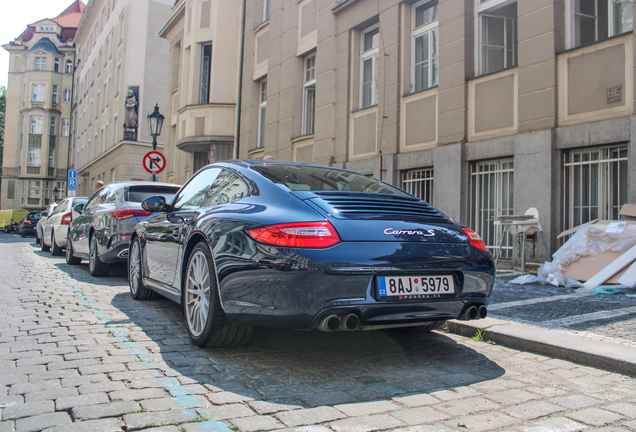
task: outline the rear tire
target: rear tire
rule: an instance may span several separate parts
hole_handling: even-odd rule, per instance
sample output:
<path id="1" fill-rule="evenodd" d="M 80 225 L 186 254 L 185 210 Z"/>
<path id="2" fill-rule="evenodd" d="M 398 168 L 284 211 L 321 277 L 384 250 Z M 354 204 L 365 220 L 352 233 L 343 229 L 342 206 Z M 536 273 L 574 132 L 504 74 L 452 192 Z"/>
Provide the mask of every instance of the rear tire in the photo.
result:
<path id="1" fill-rule="evenodd" d="M 426 333 L 441 328 L 446 324 L 446 320 L 440 321 L 433 321 L 424 325 L 415 326 L 409 327 L 401 327 L 390 329 L 392 332 L 404 334 L 413 334 Z"/>
<path id="2" fill-rule="evenodd" d="M 134 240 L 131 246 L 128 261 L 128 276 L 131 295 L 134 300 L 150 300 L 156 298 L 156 293 L 153 291 L 145 287 L 143 283 L 141 269 L 142 258 L 140 241 L 138 237 L 134 239 Z"/>
<path id="3" fill-rule="evenodd" d="M 182 303 L 186 320 L 186 326 L 190 337 L 197 346 L 216 348 L 221 347 L 238 346 L 247 343 L 253 332 L 253 328 L 232 323 L 228 321 L 220 303 L 213 262 L 210 250 L 206 243 L 201 241 L 192 249 L 182 287 Z"/>
<path id="4" fill-rule="evenodd" d="M 51 254 L 54 256 L 61 256 L 63 253 L 63 248 L 60 247 L 56 244 L 54 232 L 52 232 L 51 239 Z"/>
<path id="5" fill-rule="evenodd" d="M 47 252 L 50 251 L 50 246 L 47 246 L 45 243 L 44 237 L 42 237 L 41 240 L 40 245 L 41 243 L 41 249 L 43 252 Z"/>
<path id="6" fill-rule="evenodd" d="M 109 272 L 110 268 L 109 264 L 105 263 L 99 258 L 97 246 L 97 241 L 94 233 L 90 239 L 89 266 L 89 271 L 92 276 L 96 277 L 100 277 L 107 276 Z"/>
<path id="7" fill-rule="evenodd" d="M 24 238 L 28 235 L 23 231 L 25 230 L 21 230 L 20 233 L 22 238 Z"/>
<path id="8" fill-rule="evenodd" d="M 69 265 L 77 265 L 81 263 L 81 259 L 74 256 L 73 251 L 73 250 L 70 233 L 67 238 L 66 254 L 66 263 Z"/>
<path id="9" fill-rule="evenodd" d="M 35 243 L 38 244 L 40 243 L 40 239 L 39 232 L 36 228 L 36 236 Z"/>

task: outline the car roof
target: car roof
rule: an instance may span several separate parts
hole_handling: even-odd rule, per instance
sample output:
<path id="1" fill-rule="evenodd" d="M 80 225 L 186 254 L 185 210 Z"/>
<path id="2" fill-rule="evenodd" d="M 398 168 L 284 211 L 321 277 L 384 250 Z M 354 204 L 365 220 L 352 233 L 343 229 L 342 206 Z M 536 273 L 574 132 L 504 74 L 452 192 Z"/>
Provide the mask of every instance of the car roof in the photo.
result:
<path id="1" fill-rule="evenodd" d="M 117 181 L 113 182 L 110 182 L 103 187 L 119 188 L 129 186 L 154 186 L 169 187 L 173 187 L 180 188 L 181 185 L 169 183 L 160 182 L 142 181 Z"/>

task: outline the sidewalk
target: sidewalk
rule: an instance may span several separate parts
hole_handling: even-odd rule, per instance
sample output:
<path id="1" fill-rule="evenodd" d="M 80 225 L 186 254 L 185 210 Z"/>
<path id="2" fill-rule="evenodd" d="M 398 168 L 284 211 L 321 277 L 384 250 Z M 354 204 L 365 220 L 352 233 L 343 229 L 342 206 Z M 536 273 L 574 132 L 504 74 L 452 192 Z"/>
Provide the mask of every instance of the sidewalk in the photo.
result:
<path id="1" fill-rule="evenodd" d="M 448 326 L 449 332 L 473 338 L 481 328 L 483 340 L 508 347 L 562 359 L 602 369 L 636 376 L 636 298 L 620 294 L 580 294 L 574 289 L 538 284 L 515 285 L 510 283 L 518 274 L 512 274 L 497 277 L 487 319 L 472 321 L 450 321 Z"/>

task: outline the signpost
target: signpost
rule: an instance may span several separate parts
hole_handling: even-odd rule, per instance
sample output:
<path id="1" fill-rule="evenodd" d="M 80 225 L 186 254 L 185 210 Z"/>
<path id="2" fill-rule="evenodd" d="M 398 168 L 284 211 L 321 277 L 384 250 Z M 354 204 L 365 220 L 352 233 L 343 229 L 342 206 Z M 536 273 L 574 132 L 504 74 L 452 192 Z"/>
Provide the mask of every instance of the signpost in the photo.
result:
<path id="1" fill-rule="evenodd" d="M 67 189 L 69 198 L 70 197 L 74 197 L 76 192 L 77 186 L 77 171 L 75 170 L 69 170 L 68 173 L 68 184 Z"/>
<path id="2" fill-rule="evenodd" d="M 156 175 L 160 173 L 165 169 L 166 165 L 166 160 L 165 156 L 161 153 L 157 151 L 150 151 L 143 156 L 142 162 L 144 169 L 149 173 L 153 175 L 153 181 Z"/>

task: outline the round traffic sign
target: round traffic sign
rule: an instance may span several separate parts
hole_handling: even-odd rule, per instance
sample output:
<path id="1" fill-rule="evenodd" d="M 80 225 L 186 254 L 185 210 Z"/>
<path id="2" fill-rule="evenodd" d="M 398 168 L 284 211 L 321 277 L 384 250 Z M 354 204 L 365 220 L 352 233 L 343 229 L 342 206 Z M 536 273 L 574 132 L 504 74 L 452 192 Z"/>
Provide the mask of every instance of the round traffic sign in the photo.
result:
<path id="1" fill-rule="evenodd" d="M 152 174 L 156 174 L 161 173 L 165 169 L 166 165 L 166 160 L 165 156 L 161 153 L 157 151 L 150 151 L 144 155 L 142 162 L 144 168 L 148 173 Z"/>

